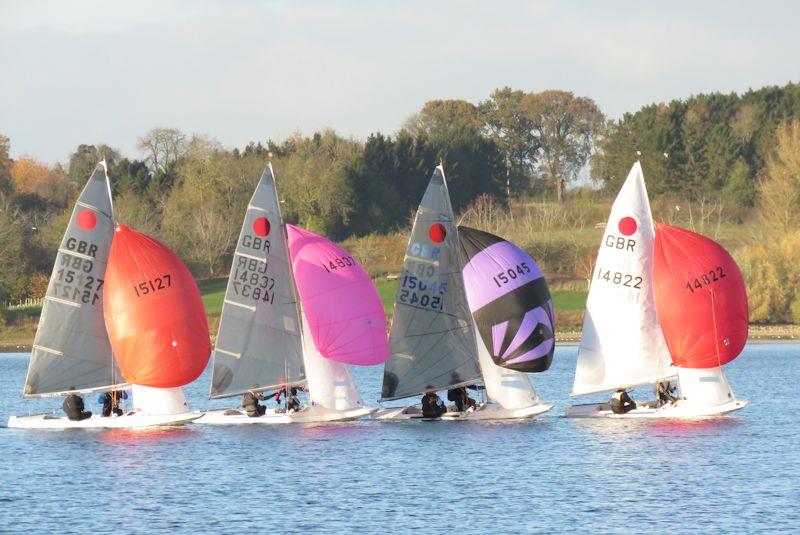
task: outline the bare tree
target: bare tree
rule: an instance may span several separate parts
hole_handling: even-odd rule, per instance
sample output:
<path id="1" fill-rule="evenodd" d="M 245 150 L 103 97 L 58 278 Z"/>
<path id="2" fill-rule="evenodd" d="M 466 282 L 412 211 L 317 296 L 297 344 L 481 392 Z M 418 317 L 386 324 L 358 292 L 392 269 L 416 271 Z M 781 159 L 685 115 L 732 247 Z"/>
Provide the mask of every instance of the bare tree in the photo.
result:
<path id="1" fill-rule="evenodd" d="M 187 149 L 187 142 L 186 135 L 178 129 L 170 128 L 156 128 L 151 130 L 144 136 L 138 139 L 137 147 L 141 152 L 145 154 L 147 164 L 151 172 L 166 171 L 169 165 L 173 163 L 186 153 Z"/>

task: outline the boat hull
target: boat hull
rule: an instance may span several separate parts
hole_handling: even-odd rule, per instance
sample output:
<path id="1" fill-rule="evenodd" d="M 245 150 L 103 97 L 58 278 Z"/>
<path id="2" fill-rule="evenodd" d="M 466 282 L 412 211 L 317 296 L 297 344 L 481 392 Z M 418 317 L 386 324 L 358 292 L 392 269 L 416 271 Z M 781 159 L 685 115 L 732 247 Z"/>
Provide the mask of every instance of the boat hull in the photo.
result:
<path id="1" fill-rule="evenodd" d="M 424 418 L 419 408 L 415 406 L 398 407 L 378 410 L 372 417 L 378 420 L 440 420 L 449 421 L 510 420 L 529 419 L 544 413 L 553 408 L 553 404 L 538 404 L 517 409 L 505 409 L 499 404 L 490 402 L 482 405 L 475 411 L 459 412 L 454 410 L 450 410 L 438 418 Z"/>
<path id="2" fill-rule="evenodd" d="M 375 412 L 376 408 L 362 407 L 346 410 L 333 410 L 316 407 L 312 408 L 305 408 L 299 411 L 290 413 L 278 412 L 274 409 L 268 409 L 263 416 L 249 418 L 243 409 L 224 409 L 205 412 L 195 423 L 210 425 L 237 425 L 311 423 L 338 422 L 355 420 L 367 417 Z"/>
<path id="3" fill-rule="evenodd" d="M 611 411 L 609 403 L 584 404 L 569 406 L 565 412 L 565 417 L 576 418 L 600 418 L 623 419 L 684 419 L 718 417 L 741 409 L 748 405 L 749 401 L 733 400 L 726 403 L 708 406 L 685 403 L 683 401 L 658 407 L 654 401 L 638 404 L 636 409 L 624 414 L 615 414 Z"/>
<path id="4" fill-rule="evenodd" d="M 79 421 L 73 421 L 64 416 L 55 416 L 51 414 L 42 414 L 26 416 L 11 416 L 8 421 L 8 428 L 33 429 L 133 429 L 166 426 L 184 425 L 201 417 L 202 413 L 197 412 L 163 415 L 156 415 L 133 412 L 119 417 L 103 417 L 95 414 L 90 418 Z"/>

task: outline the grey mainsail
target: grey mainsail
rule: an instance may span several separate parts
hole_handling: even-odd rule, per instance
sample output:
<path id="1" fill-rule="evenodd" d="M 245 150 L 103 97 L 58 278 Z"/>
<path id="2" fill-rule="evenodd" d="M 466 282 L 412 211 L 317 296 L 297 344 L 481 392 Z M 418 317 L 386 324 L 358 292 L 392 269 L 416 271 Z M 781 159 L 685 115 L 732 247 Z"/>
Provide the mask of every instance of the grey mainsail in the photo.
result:
<path id="1" fill-rule="evenodd" d="M 217 398 L 275 388 L 285 384 L 299 384 L 305 380 L 298 309 L 285 235 L 272 169 L 269 163 L 264 171 L 248 206 L 234 256 L 225 296 L 215 349 L 210 398 Z"/>
<path id="2" fill-rule="evenodd" d="M 103 286 L 107 260 L 114 232 L 114 219 L 110 189 L 104 161 L 97 166 L 78 199 L 58 251 L 46 294 L 34 342 L 22 397 L 41 397 L 80 392 L 89 392 L 117 387 L 122 378 L 112 354 L 103 316 Z"/>
<path id="3" fill-rule="evenodd" d="M 390 334 L 392 356 L 385 364 L 381 401 L 386 401 L 417 395 L 427 391 L 474 383 L 481 379 L 471 315 L 467 303 L 461 271 L 459 252 L 460 245 L 443 169 L 440 165 L 435 170 L 417 212 L 404 261 L 404 269 L 398 290 Z"/>

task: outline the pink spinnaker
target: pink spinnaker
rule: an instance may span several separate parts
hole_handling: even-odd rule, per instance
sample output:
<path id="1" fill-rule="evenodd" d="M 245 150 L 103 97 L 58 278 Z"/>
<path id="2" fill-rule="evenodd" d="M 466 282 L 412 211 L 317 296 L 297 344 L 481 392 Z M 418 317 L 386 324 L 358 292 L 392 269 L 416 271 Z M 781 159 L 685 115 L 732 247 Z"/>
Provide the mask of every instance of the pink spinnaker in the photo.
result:
<path id="1" fill-rule="evenodd" d="M 350 253 L 325 238 L 297 226 L 286 224 L 286 229 L 294 276 L 304 312 L 314 341 L 320 353 L 326 358 L 343 363 L 366 366 L 384 363 L 390 356 L 384 310 L 376 288 L 369 275 Z"/>

